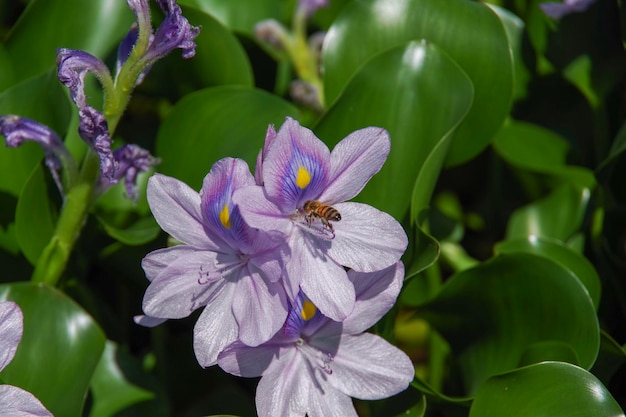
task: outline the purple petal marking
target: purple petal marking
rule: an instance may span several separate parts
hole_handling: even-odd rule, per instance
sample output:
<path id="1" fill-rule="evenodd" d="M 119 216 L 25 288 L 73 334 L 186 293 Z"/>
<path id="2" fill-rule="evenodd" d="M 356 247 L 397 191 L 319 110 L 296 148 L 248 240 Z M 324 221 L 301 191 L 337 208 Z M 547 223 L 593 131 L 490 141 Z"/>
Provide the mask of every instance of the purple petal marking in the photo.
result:
<path id="1" fill-rule="evenodd" d="M 24 141 L 32 141 L 39 144 L 43 148 L 45 156 L 45 162 L 61 192 L 63 189 L 59 173 L 62 166 L 62 160 L 68 164 L 73 163 L 72 157 L 59 137 L 56 133 L 46 126 L 27 118 L 20 117 L 15 115 L 5 115 L 0 117 L 0 135 L 6 136 L 6 145 L 10 147 L 16 147 L 21 146 Z"/>
<path id="2" fill-rule="evenodd" d="M 331 154 L 331 161 L 330 176 L 327 187 L 319 198 L 323 201 L 332 204 L 349 200 L 356 196 L 373 176 L 381 169 L 390 151 L 390 141 L 388 132 L 381 128 L 370 127 L 353 132 L 336 145 Z"/>
<path id="3" fill-rule="evenodd" d="M 308 200 L 316 200 L 326 187 L 330 166 L 330 152 L 324 143 L 315 136 L 311 130 L 303 127 L 295 120 L 287 118 L 269 147 L 266 157 L 263 163 L 265 189 L 269 199 L 277 205 L 285 215 L 291 215 Z"/>

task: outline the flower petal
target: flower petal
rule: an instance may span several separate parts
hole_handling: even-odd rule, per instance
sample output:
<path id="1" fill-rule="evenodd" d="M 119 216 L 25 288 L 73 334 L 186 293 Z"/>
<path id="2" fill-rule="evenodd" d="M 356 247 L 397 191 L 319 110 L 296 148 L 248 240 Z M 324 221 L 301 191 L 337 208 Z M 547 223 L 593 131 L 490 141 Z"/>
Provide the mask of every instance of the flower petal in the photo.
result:
<path id="1" fill-rule="evenodd" d="M 233 312 L 239 326 L 239 339 L 248 346 L 257 346 L 269 340 L 280 330 L 286 319 L 288 307 L 285 292 L 281 283 L 267 284 L 258 273 L 248 273 L 240 278 L 236 284 L 236 296 L 233 300 Z"/>
<path id="2" fill-rule="evenodd" d="M 352 401 L 350 397 L 335 389 L 330 386 L 325 386 L 323 392 L 314 388 L 309 391 L 309 395 L 307 411 L 307 416 L 312 417 L 339 416 L 344 417 L 358 417 Z"/>
<path id="3" fill-rule="evenodd" d="M 404 266 L 400 260 L 397 263 L 383 270 L 375 272 L 367 273 L 357 272 L 352 270 L 348 271 L 348 277 L 355 287 L 356 295 L 356 301 L 354 309 L 349 316 L 343 323 L 343 332 L 347 334 L 354 334 L 362 332 L 368 329 L 381 319 L 384 314 L 388 312 L 395 303 L 403 283 L 404 275 Z"/>
<path id="4" fill-rule="evenodd" d="M 309 372 L 303 356 L 294 349 L 285 350 L 286 356 L 281 358 L 281 366 L 272 367 L 272 371 L 265 374 L 261 379 L 257 387 L 256 396 L 256 406 L 259 417 L 292 416 L 304 416 L 307 412 L 309 396 L 309 392 L 316 389 L 313 383 L 314 376 Z"/>
<path id="5" fill-rule="evenodd" d="M 163 323 L 164 322 L 168 320 L 166 319 L 157 318 L 146 315 L 137 315 L 133 317 L 133 321 L 137 324 L 141 326 L 151 328 Z"/>
<path id="6" fill-rule="evenodd" d="M 152 280 L 145 293 L 143 301 L 143 310 L 148 315 L 158 318 L 176 319 L 186 317 L 196 309 L 206 304 L 209 299 L 214 296 L 214 292 L 219 290 L 219 285 L 222 280 L 219 274 L 215 274 L 217 260 L 219 255 L 213 252 L 183 249 L 179 247 L 174 247 L 167 250 L 181 255 L 174 261 L 169 264 Z M 161 255 L 166 249 L 158 252 L 157 256 Z"/>
<path id="7" fill-rule="evenodd" d="M 327 187 L 319 198 L 322 201 L 332 204 L 349 200 L 357 195 L 371 178 L 375 174 L 381 169 L 390 151 L 390 141 L 388 132 L 384 129 L 375 127 L 370 127 L 353 132 L 337 144 L 331 153 L 330 166 L 330 176 Z"/>
<path id="8" fill-rule="evenodd" d="M 186 245 L 179 245 L 173 247 L 160 249 L 149 253 L 148 255 L 143 258 L 141 265 L 149 281 L 153 281 L 156 276 L 164 269 L 181 257 L 182 257 L 199 252 L 196 248 Z"/>
<path id="9" fill-rule="evenodd" d="M 291 228 L 292 222 L 281 211 L 279 207 L 266 198 L 263 187 L 257 186 L 251 186 L 237 190 L 233 196 L 233 203 L 239 206 L 241 215 L 247 224 L 252 227 L 267 231 L 276 231 L 282 233 L 287 234 Z"/>
<path id="10" fill-rule="evenodd" d="M 407 388 L 414 376 L 414 366 L 406 354 L 380 337 L 369 333 L 364 333 L 357 336 L 343 335 L 337 352 L 332 363 L 333 374 L 328 379 L 328 383 L 345 394 L 356 398 L 369 400 L 385 398 L 396 394 Z"/>
<path id="11" fill-rule="evenodd" d="M 216 364 L 218 356 L 223 349 L 237 339 L 238 331 L 238 326 L 232 311 L 233 294 L 236 286 L 228 283 L 221 292 L 207 305 L 196 323 L 194 330 L 194 351 L 199 364 L 203 367 L 208 367 Z"/>
<path id="12" fill-rule="evenodd" d="M 0 385 L 0 415 L 14 417 L 53 417 L 52 413 L 48 411 L 45 407 L 33 394 L 18 387 L 7 385 Z"/>
<path id="13" fill-rule="evenodd" d="M 295 281 L 294 277 L 299 277 L 301 289 L 306 295 L 325 316 L 337 321 L 343 321 L 353 309 L 355 300 L 354 288 L 351 282 L 347 279 L 347 275 L 343 267 L 337 264 L 325 254 L 323 250 L 316 246 L 318 239 L 312 239 L 307 236 L 301 236 L 304 232 L 297 230 L 294 234 L 292 248 L 292 257 L 286 268 L 288 280 Z M 291 282 L 289 286 L 295 286 L 295 282 Z M 326 242 L 319 239 L 320 244 Z"/>
<path id="14" fill-rule="evenodd" d="M 200 248 L 214 249 L 218 248 L 218 244 L 212 241 L 207 235 L 204 230 L 201 212 L 201 202 L 199 194 L 184 183 L 176 179 L 159 174 L 155 174 L 149 180 L 147 190 L 148 203 L 155 218 L 161 228 L 176 239 L 184 243 Z"/>
<path id="15" fill-rule="evenodd" d="M 316 200 L 326 187 L 330 165 L 330 152 L 325 144 L 315 136 L 311 130 L 303 127 L 295 120 L 287 118 L 270 145 L 263 163 L 263 178 L 266 192 L 270 200 L 279 206 L 282 214 L 291 215 L 308 200 Z"/>
<path id="16" fill-rule="evenodd" d="M 342 215 L 341 221 L 334 223 L 335 237 L 328 251 L 329 257 L 339 264 L 361 272 L 369 272 L 381 270 L 392 265 L 400 259 L 408 244 L 408 238 L 401 226 L 393 217 L 366 204 L 349 202 L 338 204 L 334 206 Z"/>
<path id="17" fill-rule="evenodd" d="M 14 356 L 23 333 L 23 315 L 21 309 L 15 302 L 10 301 L 0 302 L 0 371 L 5 368 L 8 363 L 10 363 Z"/>
<path id="18" fill-rule="evenodd" d="M 218 360 L 218 365 L 225 371 L 233 375 L 251 378 L 261 376 L 268 368 L 270 364 L 275 363 L 274 358 L 278 358 L 279 346 L 272 343 L 267 343 L 256 347 L 252 347 L 245 345 L 240 341 L 236 341 L 223 350 L 219 355 Z"/>

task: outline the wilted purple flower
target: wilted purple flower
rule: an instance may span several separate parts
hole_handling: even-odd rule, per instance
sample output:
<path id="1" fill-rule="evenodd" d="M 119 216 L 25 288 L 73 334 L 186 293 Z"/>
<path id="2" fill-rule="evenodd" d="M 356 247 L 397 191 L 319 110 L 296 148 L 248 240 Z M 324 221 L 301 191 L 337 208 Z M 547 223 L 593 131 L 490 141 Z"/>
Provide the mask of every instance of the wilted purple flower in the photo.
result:
<path id="1" fill-rule="evenodd" d="M 23 317 L 20 307 L 15 303 L 10 301 L 0 302 L 0 372 L 11 362 L 14 357 L 22 337 L 23 329 Z M 29 392 L 17 387 L 9 385 L 0 385 L 0 415 L 4 416 L 19 417 L 52 417 L 52 413 L 50 413 L 36 397 Z"/>
<path id="2" fill-rule="evenodd" d="M 320 8 L 326 7 L 328 4 L 328 0 L 299 0 L 298 7 L 299 11 L 300 11 L 306 15 L 306 17 L 309 17 L 316 11 Z"/>
<path id="3" fill-rule="evenodd" d="M 100 59 L 84 51 L 61 48 L 57 51 L 58 78 L 70 91 L 70 95 L 79 110 L 79 136 L 99 155 L 102 175 L 107 177 L 110 181 L 114 181 L 114 177 L 117 166 L 111 148 L 111 140 L 106 119 L 103 114 L 87 104 L 84 88 L 84 80 L 87 73 L 91 72 L 102 82 L 112 85 L 111 77 L 107 67 Z"/>
<path id="4" fill-rule="evenodd" d="M 143 308 L 150 321 L 161 318 L 183 318 L 199 307 L 206 306 L 194 328 L 194 346 L 198 362 L 205 367 L 215 364 L 218 354 L 225 346 L 238 339 L 249 345 L 257 345 L 268 340 L 280 329 L 285 320 L 287 305 L 286 296 L 280 279 L 287 248 L 280 234 L 276 236 L 253 229 L 245 224 L 236 205 L 232 201 L 232 194 L 240 188 L 254 185 L 254 180 L 244 160 L 225 158 L 216 163 L 205 178 L 200 195 L 176 179 L 157 174 L 150 178 L 147 191 L 148 202 L 159 225 L 174 238 L 184 244 L 151 252 L 143 260 L 142 267 L 151 282 L 144 297 Z"/>
<path id="5" fill-rule="evenodd" d="M 595 0 L 564 0 L 563 3 L 552 2 L 539 4 L 539 6 L 543 11 L 547 15 L 555 19 L 560 19 L 565 15 L 577 12 L 582 12 L 586 10 L 591 4 L 595 2 Z"/>
<path id="6" fill-rule="evenodd" d="M 259 416 L 305 416 L 314 417 L 337 416 L 357 416 L 350 397 L 369 400 L 385 398 L 403 391 L 414 377 L 414 369 L 412 363 L 405 353 L 378 336 L 363 332 L 378 321 L 393 305 L 402 285 L 404 270 L 403 265 L 399 262 L 385 270 L 372 273 L 360 273 L 349 270 L 348 275 L 356 290 L 356 302 L 353 310 L 343 322 L 335 322 L 322 315 L 305 295 L 300 293 L 290 311 L 282 330 L 268 342 L 256 347 L 246 346 L 238 341 L 229 346 L 219 355 L 218 364 L 224 370 L 235 375 L 246 377 L 262 376 L 256 391 L 256 407 Z"/>
<path id="7" fill-rule="evenodd" d="M 138 173 L 146 172 L 151 169 L 161 161 L 153 156 L 146 150 L 137 145 L 132 144 L 128 144 L 122 146 L 114 151 L 113 155 L 117 165 L 113 181 L 111 181 L 106 177 L 101 177 L 99 187 L 101 192 L 111 184 L 117 183 L 119 180 L 124 179 L 127 197 L 133 199 L 137 199 L 136 181 Z"/>
<path id="8" fill-rule="evenodd" d="M 46 126 L 27 118 L 14 115 L 5 115 L 0 117 L 0 134 L 6 136 L 6 145 L 10 147 L 18 147 L 25 141 L 32 141 L 37 143 L 42 146 L 45 154 L 45 162 L 51 173 L 60 191 L 64 190 L 59 175 L 60 168 L 64 165 L 69 168 L 73 166 L 74 162 L 62 141 L 56 133 Z"/>
<path id="9" fill-rule="evenodd" d="M 291 259 L 286 268 L 286 286 L 291 297 L 295 297 L 300 287 L 325 316 L 341 321 L 350 313 L 354 304 L 354 288 L 347 278 L 344 266 L 360 272 L 372 272 L 388 267 L 398 261 L 408 244 L 407 236 L 398 222 L 389 215 L 365 204 L 345 201 L 357 195 L 373 175 L 380 170 L 389 153 L 390 141 L 387 132 L 381 128 L 370 127 L 353 132 L 340 142 L 332 152 L 308 129 L 301 127 L 295 120 L 288 118 L 269 145 L 262 163 L 262 181 L 264 185 L 243 188 L 235 193 L 233 200 L 240 207 L 242 216 L 250 226 L 263 230 L 278 230 L 285 234 L 291 249 Z"/>

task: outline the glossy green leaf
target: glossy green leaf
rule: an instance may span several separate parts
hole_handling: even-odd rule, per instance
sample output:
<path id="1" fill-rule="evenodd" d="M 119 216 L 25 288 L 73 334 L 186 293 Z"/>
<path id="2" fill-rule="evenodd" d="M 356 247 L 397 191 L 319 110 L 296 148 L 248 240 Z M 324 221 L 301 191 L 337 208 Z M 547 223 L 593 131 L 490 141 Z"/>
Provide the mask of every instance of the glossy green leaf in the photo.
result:
<path id="1" fill-rule="evenodd" d="M 552 417 L 557 416 L 580 417 L 619 417 L 624 415 L 618 404 L 604 385 L 592 374 L 572 364 L 560 362 L 544 362 L 515 370 L 511 372 L 491 378 L 483 384 L 477 392 L 469 414 L 470 417 Z"/>
<path id="2" fill-rule="evenodd" d="M 50 71 L 38 77 L 30 79 L 4 91 L 0 95 L 0 114 L 13 114 L 30 118 L 49 127 L 62 137 L 71 116 L 71 108 L 66 94 L 58 80 L 54 71 Z M 17 196 L 35 167 L 43 157 L 43 152 L 38 145 L 31 143 L 26 143 L 18 148 L 10 148 L 0 145 L 0 191 L 6 191 Z M 0 141 L 4 142 L 3 136 Z"/>
<path id="3" fill-rule="evenodd" d="M 23 336 L 14 359 L 2 372 L 0 376 L 5 383 L 21 387 L 33 393 L 56 417 L 80 417 L 88 386 L 104 348 L 105 338 L 101 329 L 84 310 L 64 294 L 55 289 L 45 285 L 35 285 L 28 282 L 0 286 L 0 300 L 14 300 L 21 308 L 24 316 L 24 329 Z"/>
<path id="4" fill-rule="evenodd" d="M 230 31 L 214 18 L 208 14 L 192 7 L 186 7 L 182 10 L 184 15 L 194 26 L 201 26 L 200 32 L 195 40 L 197 45 L 195 56 L 191 59 L 181 59 L 180 54 L 174 52 L 168 61 L 172 78 L 191 91 L 211 86 L 232 84 L 253 86 L 253 77 L 251 65 L 244 49 L 237 39 Z"/>
<path id="5" fill-rule="evenodd" d="M 56 66 L 56 48 L 81 49 L 101 58 L 110 53 L 127 33 L 135 17 L 125 1 L 109 0 L 32 0 L 14 27 L 5 43 L 8 52 L 12 58 L 16 80 L 24 80 Z"/>
<path id="6" fill-rule="evenodd" d="M 55 226 L 55 220 L 48 197 L 44 169 L 40 164 L 35 169 L 23 189 L 18 200 L 15 216 L 16 232 L 21 251 L 31 264 L 35 264 L 45 247 L 49 242 L 54 232 Z"/>
<path id="7" fill-rule="evenodd" d="M 282 18 L 286 16 L 287 9 L 286 4 L 283 0 L 240 0 L 236 1 L 210 0 L 180 0 L 179 4 L 195 7 L 203 11 L 212 15 L 224 25 L 234 30 L 252 35 L 254 27 L 259 21 L 270 19 L 283 20 Z"/>
<path id="8" fill-rule="evenodd" d="M 377 173 L 359 195 L 358 200 L 366 202 L 401 219 L 407 214 L 417 176 L 421 185 L 419 197 L 413 196 L 413 206 L 411 210 L 416 214 L 428 204 L 432 190 L 440 172 L 443 158 L 448 148 L 448 135 L 465 115 L 472 101 L 472 85 L 463 71 L 437 46 L 425 41 L 414 41 L 385 51 L 366 63 L 352 78 L 345 89 L 315 128 L 317 135 L 332 146 L 352 131 L 369 126 L 381 126 L 389 131 L 391 139 L 391 152 L 381 171 Z"/>
<path id="9" fill-rule="evenodd" d="M 127 245 L 135 246 L 147 243 L 153 240 L 157 237 L 161 230 L 159 226 L 152 216 L 147 216 L 132 222 L 125 227 L 118 226 L 115 224 L 102 217 L 98 216 L 97 218 L 109 236 Z"/>
<path id="10" fill-rule="evenodd" d="M 457 164 L 467 160 L 479 153 L 489 142 L 509 111 L 513 88 L 512 58 L 505 30 L 501 22 L 494 12 L 482 3 L 463 0 L 359 0 L 347 6 L 332 25 L 325 40 L 323 54 L 325 94 L 327 103 L 331 105 L 338 97 L 358 68 L 379 52 L 407 41 L 423 38 L 439 46 L 459 65 L 472 81 L 475 91 L 474 101 L 468 116 L 459 127 L 447 158 L 448 164 Z M 445 82 L 432 85 L 434 90 L 446 88 Z M 386 95 L 394 96 L 399 90 L 387 89 Z M 380 74 L 377 80 L 386 80 Z"/>
<path id="11" fill-rule="evenodd" d="M 545 197 L 515 211 L 510 218 L 505 239 L 510 240 L 532 236 L 551 238 L 566 242 L 575 235 L 580 228 L 590 195 L 589 190 L 585 189 L 580 189 L 564 184 Z"/>
<path id="12" fill-rule="evenodd" d="M 498 131 L 493 142 L 494 148 L 499 155 L 511 165 L 529 171 L 557 177 L 564 181 L 569 182 L 582 188 L 593 188 L 595 184 L 595 178 L 592 171 L 583 167 L 566 165 L 566 158 L 570 147 L 564 139 L 550 130 L 528 123 L 510 121 Z"/>
<path id="13" fill-rule="evenodd" d="M 495 248 L 495 253 L 500 254 L 522 252 L 531 253 L 545 257 L 559 264 L 570 271 L 573 275 L 577 277 L 587 290 L 590 297 L 596 309 L 598 308 L 600 300 L 601 286 L 600 279 L 592 263 L 581 254 L 575 251 L 569 247 L 558 241 L 529 235 L 526 239 L 518 239 L 501 242 Z"/>
<path id="14" fill-rule="evenodd" d="M 116 415 L 116 413 L 136 403 L 152 399 L 155 395 L 150 392 L 136 386 L 128 381 L 117 359 L 118 347 L 112 341 L 107 341 L 104 351 L 101 357 L 92 379 L 91 386 L 93 397 L 93 405 L 90 412 L 89 417 L 107 417 Z"/>
<path id="15" fill-rule="evenodd" d="M 471 395 L 491 376 L 514 369 L 531 356 L 535 360 L 569 360 L 573 356 L 577 358 L 577 364 L 585 368 L 590 368 L 596 358 L 599 346 L 599 326 L 594 307 L 583 285 L 569 271 L 558 264 L 543 257 L 522 253 L 516 253 L 499 256 L 474 268 L 460 272 L 449 279 L 435 298 L 423 306 L 421 313 L 443 336 L 449 343 L 457 363 L 466 392 Z M 566 348 L 555 348 L 558 344 L 569 345 L 573 351 L 574 355 Z"/>
<path id="16" fill-rule="evenodd" d="M 213 164 L 223 157 L 234 157 L 246 160 L 252 170 L 258 153 L 263 145 L 266 132 L 269 124 L 274 124 L 278 130 L 287 116 L 297 117 L 297 110 L 290 104 L 262 90 L 231 86 L 208 88 L 188 95 L 175 105 L 158 132 L 156 154 L 163 161 L 158 167 L 159 172 L 176 177 L 194 188 L 199 189 L 203 179 Z"/>

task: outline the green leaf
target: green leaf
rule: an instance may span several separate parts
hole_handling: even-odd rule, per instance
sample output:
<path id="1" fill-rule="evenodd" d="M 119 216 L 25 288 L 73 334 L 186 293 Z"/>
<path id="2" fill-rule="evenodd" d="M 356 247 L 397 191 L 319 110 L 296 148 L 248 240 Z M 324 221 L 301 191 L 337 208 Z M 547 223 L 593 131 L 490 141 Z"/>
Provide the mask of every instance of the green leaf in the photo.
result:
<path id="1" fill-rule="evenodd" d="M 599 326 L 594 307 L 585 288 L 570 272 L 558 264 L 543 257 L 522 253 L 516 253 L 499 256 L 477 267 L 460 272 L 449 279 L 435 298 L 422 307 L 421 315 L 433 325 L 449 343 L 455 358 L 467 393 L 472 394 L 491 376 L 512 370 L 531 357 L 535 360 L 569 360 L 575 357 L 578 365 L 589 369 L 595 360 L 599 346 Z"/>
<path id="2" fill-rule="evenodd" d="M 253 35 L 255 25 L 260 21 L 270 19 L 282 20 L 286 16 L 287 8 L 284 0 L 238 0 L 238 2 L 218 0 L 179 0 L 180 4 L 194 7 L 212 15 L 223 24 L 233 30 L 245 33 L 249 35 Z"/>
<path id="3" fill-rule="evenodd" d="M 118 362 L 118 346 L 111 341 L 107 341 L 104 351 L 101 357 L 92 379 L 91 386 L 93 397 L 93 404 L 89 416 L 92 417 L 107 417 L 116 415 L 116 413 L 136 403 L 152 399 L 155 395 L 150 392 L 136 386 L 129 382 L 124 374 L 123 370 Z"/>
<path id="4" fill-rule="evenodd" d="M 598 357 L 591 370 L 591 372 L 601 380 L 604 384 L 608 385 L 614 375 L 626 361 L 626 349 L 611 337 L 608 333 L 603 330 L 601 333 L 601 343 Z"/>
<path id="5" fill-rule="evenodd" d="M 207 13 L 191 7 L 186 7 L 182 10 L 184 15 L 194 26 L 201 26 L 200 32 L 196 39 L 196 53 L 193 59 L 181 59 L 180 54 L 174 53 L 167 59 L 169 65 L 171 77 L 191 91 L 212 86 L 234 84 L 252 87 L 254 83 L 251 65 L 244 49 L 235 36 L 219 22 Z"/>
<path id="6" fill-rule="evenodd" d="M 522 252 L 530 253 L 545 257 L 559 264 L 576 276 L 585 287 L 597 311 L 600 300 L 601 286 L 600 279 L 592 263 L 581 254 L 566 246 L 559 241 L 534 236 L 530 236 L 525 239 L 518 239 L 501 242 L 495 246 L 495 254 L 500 254 Z"/>
<path id="7" fill-rule="evenodd" d="M 526 367 L 501 375 L 490 378 L 477 392 L 469 413 L 469 417 L 529 417 L 552 416 L 585 417 L 589 416 L 600 417 L 616 417 L 625 415 L 604 385 L 592 374 L 572 364 L 559 362 L 545 362 Z"/>
<path id="8" fill-rule="evenodd" d="M 35 169 L 23 189 L 18 200 L 15 217 L 16 231 L 17 238 L 22 252 L 29 262 L 34 265 L 53 235 L 55 228 L 55 220 L 47 193 L 47 187 L 43 169 L 40 164 Z"/>
<path id="9" fill-rule="evenodd" d="M 89 315 L 71 299 L 57 290 L 48 286 L 28 283 L 17 283 L 0 286 L 0 300 L 13 300 L 21 307 L 24 317 L 24 329 L 23 336 L 14 359 L 2 372 L 0 376 L 5 383 L 18 386 L 32 393 L 57 417 L 79 417 L 91 378 L 104 348 L 105 337 L 102 331 Z"/>
<path id="10" fill-rule="evenodd" d="M 277 97 L 258 89 L 251 89 L 235 86 L 225 86 L 201 90 L 186 96 L 176 104 L 160 128 L 157 138 L 156 153 L 163 161 L 158 168 L 164 174 L 173 176 L 195 188 L 199 189 L 212 164 L 224 157 L 235 157 L 245 159 L 252 168 L 260 149 L 264 143 L 265 134 L 269 124 L 282 125 L 286 116 L 297 117 L 297 110 L 290 104 Z"/>
<path id="11" fill-rule="evenodd" d="M 574 237 L 580 229 L 590 196 L 589 189 L 580 189 L 564 184 L 549 195 L 517 210 L 511 216 L 507 227 L 506 240 L 511 240 L 533 236 L 556 239 L 565 242 Z"/>
<path id="12" fill-rule="evenodd" d="M 513 88 L 512 58 L 505 29 L 496 14 L 482 3 L 460 0 L 360 0 L 349 4 L 339 16 L 328 31 L 323 52 L 325 95 L 328 104 L 332 104 L 339 96 L 357 69 L 375 55 L 388 48 L 413 40 L 422 38 L 439 46 L 457 63 L 470 78 L 475 90 L 474 102 L 468 115 L 457 131 L 447 159 L 447 164 L 458 164 L 475 156 L 487 145 L 509 112 Z M 388 89 L 384 94 L 392 97 L 402 90 Z M 434 90 L 446 88 L 445 82 L 431 85 Z M 379 76 L 376 81 L 385 81 L 385 77 Z M 420 106 L 430 106 L 421 102 Z"/>
<path id="13" fill-rule="evenodd" d="M 30 118 L 49 127 L 62 137 L 71 116 L 71 108 L 66 94 L 56 77 L 56 72 L 50 71 L 38 77 L 30 79 L 4 91 L 0 95 L 0 114 L 13 114 Z M 14 195 L 18 196 L 33 170 L 43 156 L 40 146 L 33 143 L 26 143 L 18 148 L 10 148 L 0 145 L 0 191 L 6 191 Z"/>
<path id="14" fill-rule="evenodd" d="M 109 222 L 103 217 L 97 215 L 97 218 L 109 236 L 127 245 L 135 246 L 142 245 L 151 241 L 157 237 L 161 230 L 159 226 L 152 216 L 147 216 L 134 221 L 125 227 L 116 226 L 113 222 Z"/>
<path id="15" fill-rule="evenodd" d="M 432 190 L 440 172 L 443 159 L 448 148 L 448 135 L 465 115 L 472 101 L 472 85 L 465 74 L 440 48 L 426 41 L 414 41 L 385 51 L 374 57 L 357 72 L 337 99 L 315 128 L 316 134 L 330 145 L 334 145 L 352 131 L 369 126 L 381 126 L 389 131 L 391 139 L 391 152 L 382 170 L 372 178 L 358 198 L 400 219 L 406 215 L 416 181 L 419 175 L 420 193 L 413 197 L 412 212 L 417 213 L 428 204 Z"/>
<path id="16" fill-rule="evenodd" d="M 102 59 L 115 47 L 127 33 L 135 17 L 124 1 L 96 0 L 31 0 L 5 42 L 6 48 L 12 59 L 16 81 L 23 80 L 55 67 L 57 48 L 67 48 L 84 50 Z"/>
<path id="17" fill-rule="evenodd" d="M 592 171 L 578 166 L 570 166 L 566 164 L 566 158 L 570 147 L 564 138 L 547 129 L 529 123 L 509 121 L 497 134 L 494 139 L 493 144 L 495 151 L 512 166 L 529 171 L 556 177 L 564 182 L 569 182 L 582 188 L 592 189 L 595 185 L 595 178 Z"/>

